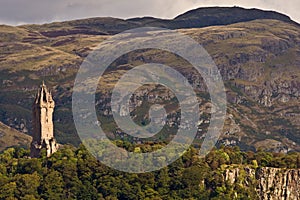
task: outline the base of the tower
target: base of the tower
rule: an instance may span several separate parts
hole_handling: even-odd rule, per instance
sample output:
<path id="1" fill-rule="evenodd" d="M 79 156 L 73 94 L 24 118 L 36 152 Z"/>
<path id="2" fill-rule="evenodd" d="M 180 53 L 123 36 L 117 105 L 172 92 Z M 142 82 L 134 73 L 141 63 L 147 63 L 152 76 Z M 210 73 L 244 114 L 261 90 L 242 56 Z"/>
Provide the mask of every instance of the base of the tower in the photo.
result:
<path id="1" fill-rule="evenodd" d="M 54 138 L 47 140 L 45 139 L 43 140 L 39 143 L 35 141 L 34 140 L 31 144 L 30 152 L 30 156 L 33 158 L 36 158 L 41 157 L 42 150 L 45 149 L 46 151 L 46 156 L 49 157 L 59 149 L 59 145 L 56 141 L 55 138 Z"/>

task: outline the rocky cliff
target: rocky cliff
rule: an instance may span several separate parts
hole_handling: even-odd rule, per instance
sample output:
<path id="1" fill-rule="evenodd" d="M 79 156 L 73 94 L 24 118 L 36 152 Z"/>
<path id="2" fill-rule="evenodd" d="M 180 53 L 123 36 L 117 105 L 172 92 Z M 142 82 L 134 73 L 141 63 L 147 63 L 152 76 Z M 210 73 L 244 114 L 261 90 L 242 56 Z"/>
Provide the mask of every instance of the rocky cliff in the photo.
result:
<path id="1" fill-rule="evenodd" d="M 256 191 L 259 199 L 264 200 L 300 200 L 300 190 L 299 186 L 300 182 L 300 169 L 287 169 L 264 167 L 255 169 L 248 167 L 241 168 L 227 169 L 224 172 L 224 178 L 226 182 L 227 180 L 230 184 L 241 183 L 246 187 L 250 187 L 255 182 Z M 255 180 L 251 181 L 248 180 Z"/>

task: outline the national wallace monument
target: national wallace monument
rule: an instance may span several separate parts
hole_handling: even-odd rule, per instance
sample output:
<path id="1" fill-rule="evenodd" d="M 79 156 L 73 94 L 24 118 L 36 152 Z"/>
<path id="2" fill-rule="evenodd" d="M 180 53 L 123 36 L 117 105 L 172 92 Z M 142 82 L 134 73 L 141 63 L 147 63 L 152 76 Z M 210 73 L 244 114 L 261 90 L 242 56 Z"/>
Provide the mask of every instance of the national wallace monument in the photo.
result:
<path id="1" fill-rule="evenodd" d="M 41 157 L 41 150 L 44 149 L 46 150 L 46 156 L 48 157 L 58 150 L 59 145 L 56 142 L 54 135 L 53 118 L 53 114 L 55 103 L 50 92 L 48 90 L 46 86 L 43 82 L 37 93 L 32 107 L 33 117 L 33 139 L 31 144 L 30 157 Z"/>

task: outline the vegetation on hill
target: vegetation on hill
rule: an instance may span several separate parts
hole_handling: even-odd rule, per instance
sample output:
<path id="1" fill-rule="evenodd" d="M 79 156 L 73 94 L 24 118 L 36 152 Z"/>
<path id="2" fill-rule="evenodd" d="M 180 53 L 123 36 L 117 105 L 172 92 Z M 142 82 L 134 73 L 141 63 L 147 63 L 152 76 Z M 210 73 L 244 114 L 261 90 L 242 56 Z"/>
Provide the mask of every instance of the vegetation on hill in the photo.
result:
<path id="1" fill-rule="evenodd" d="M 299 82 L 299 26 L 276 20 L 255 20 L 255 21 L 239 23 L 226 26 L 219 26 L 202 28 L 180 29 L 181 33 L 189 35 L 206 48 L 219 68 L 227 90 L 228 114 L 222 137 L 221 143 L 228 145 L 239 145 L 243 150 L 256 149 L 262 147 L 272 151 L 279 151 L 300 150 L 299 127 Z M 85 56 L 98 44 L 109 36 L 78 34 L 51 37 L 40 34 L 39 29 L 34 30 L 27 27 L 15 27 L 1 26 L 0 30 L 3 42 L 0 47 L 2 54 L 0 61 L 0 83 L 0 121 L 22 132 L 31 133 L 31 105 L 38 87 L 44 79 L 52 91 L 56 105 L 54 116 L 55 132 L 58 142 L 78 145 L 80 142 L 75 129 L 72 117 L 71 102 L 72 88 L 77 71 Z M 143 51 L 129 54 L 117 60 L 113 71 L 106 76 L 107 80 L 100 83 L 97 99 L 103 99 L 102 104 L 98 106 L 100 113 L 109 113 L 107 91 L 124 71 L 131 67 L 150 62 L 162 63 L 184 69 L 186 63 L 169 53 L 153 51 Z M 198 91 L 204 91 L 206 86 L 190 72 L 184 70 L 184 74 Z M 103 129 L 113 134 L 111 115 L 106 117 Z M 206 92 L 198 94 L 202 100 L 210 99 Z M 145 117 L 137 113 L 137 118 L 141 119 Z M 169 94 L 166 92 L 160 91 L 161 96 Z M 59 23 L 53 29 L 64 25 Z M 44 30 L 49 30 L 45 24 Z"/>
<path id="2" fill-rule="evenodd" d="M 117 32 L 140 26 L 148 25 L 178 28 L 180 32 L 190 36 L 205 47 L 219 68 L 227 90 L 228 114 L 220 143 L 227 145 L 237 145 L 244 150 L 257 150 L 262 147 L 270 151 L 283 152 L 294 150 L 300 151 L 300 139 L 299 134 L 300 128 L 299 91 L 300 87 L 299 48 L 300 41 L 298 25 L 282 14 L 254 9 L 232 8 L 220 8 L 202 8 L 190 11 L 179 16 L 172 20 L 159 20 L 149 17 L 124 20 L 108 18 L 97 18 L 54 23 L 41 25 L 27 25 L 15 27 L 2 25 L 0 31 L 0 121 L 21 132 L 31 134 L 31 106 L 37 89 L 44 79 L 53 94 L 56 105 L 54 116 L 55 132 L 58 142 L 78 145 L 80 141 L 76 133 L 72 116 L 71 101 L 72 89 L 77 70 L 84 59 L 99 43 Z M 141 51 L 125 55 L 117 60 L 113 69 L 118 69 L 107 74 L 106 81 L 100 82 L 97 98 L 103 103 L 97 105 L 100 114 L 99 118 L 104 119 L 103 128 L 117 139 L 121 135 L 114 135 L 112 118 L 109 114 L 109 101 L 108 90 L 122 73 L 134 66 L 151 62 L 161 63 L 183 69 L 187 64 L 170 53 L 155 51 Z M 205 84 L 190 71 L 182 71 L 196 89 L 203 92 L 198 94 L 202 102 L 210 98 L 205 91 Z M 140 125 L 145 116 L 135 111 L 137 122 Z M 160 90 L 159 94 L 162 98 L 169 94 Z M 207 17 L 211 20 L 206 28 L 198 28 L 205 26 Z M 142 99 L 143 93 L 138 98 Z M 219 26 L 209 26 L 213 24 Z M 206 117 L 205 121 L 210 119 Z"/>
<path id="3" fill-rule="evenodd" d="M 291 168 L 300 168 L 300 154 L 293 151 L 300 151 L 300 107 L 299 102 L 300 94 L 299 25 L 284 15 L 275 12 L 233 7 L 235 8 L 203 8 L 190 11 L 170 20 L 158 19 L 149 17 L 132 19 L 96 18 L 39 25 L 27 25 L 16 27 L 1 25 L 0 31 L 0 152 L 0 199 L 223 199 L 259 199 L 257 178 L 248 176 L 249 170 L 259 172 L 262 167 Z M 81 63 L 93 48 L 111 35 L 132 28 L 142 26 L 156 26 L 177 29 L 182 33 L 190 36 L 205 47 L 216 63 L 223 77 L 227 91 L 228 113 L 219 143 L 220 149 L 215 149 L 204 158 L 199 158 L 196 150 L 193 146 L 179 159 L 171 165 L 155 172 L 140 174 L 128 174 L 111 169 L 101 164 L 81 145 L 74 126 L 71 104 L 72 88 L 77 71 Z M 100 103 L 96 105 L 98 116 L 103 128 L 116 144 L 130 151 L 148 152 L 164 145 L 146 141 L 139 144 L 134 143 L 123 133 L 118 131 L 109 112 L 109 97 L 107 92 L 123 71 L 147 62 L 162 63 L 182 69 L 184 74 L 195 87 L 202 102 L 203 122 L 199 128 L 205 130 L 210 119 L 208 112 L 209 108 L 209 97 L 201 80 L 194 77 L 192 71 L 184 71 L 186 63 L 176 57 L 165 52 L 146 50 L 131 53 L 120 58 L 111 66 L 113 70 L 108 73 L 106 82 L 100 82 L 97 98 Z M 23 133 L 31 134 L 31 107 L 36 90 L 43 78 L 53 93 L 56 104 L 54 115 L 55 135 L 59 143 L 71 143 L 79 148 L 67 145 L 47 159 L 44 151 L 41 158 L 29 158 L 29 151 L 22 147 L 28 146 L 31 138 Z M 143 108 L 139 107 L 132 112 L 136 123 L 142 125 L 147 124 L 147 108 L 154 103 L 145 101 L 142 105 L 148 105 Z M 234 182 L 226 179 L 227 170 L 239 169 L 240 175 Z M 159 92 L 159 97 L 168 99 L 169 92 L 155 88 L 152 92 Z M 173 101 L 165 106 L 174 111 L 178 108 Z M 135 96 L 140 100 L 146 100 L 144 93 Z M 201 138 L 197 137 L 194 144 L 196 146 L 201 142 Z M 176 132 L 173 126 L 168 129 Z M 274 152 L 267 152 L 262 149 Z"/>
<path id="4" fill-rule="evenodd" d="M 129 29 L 146 26 L 157 27 L 161 27 L 171 29 L 197 28 L 220 25 L 227 25 L 242 22 L 246 22 L 261 19 L 271 19 L 294 24 L 298 24 L 293 21 L 286 15 L 272 11 L 265 11 L 257 9 L 246 9 L 239 7 L 205 7 L 189 11 L 178 16 L 173 19 L 161 19 L 150 17 L 135 18 L 124 20 L 126 19 L 121 19 L 108 17 L 96 18 L 82 19 L 63 22 L 56 22 L 48 24 L 38 25 L 28 25 L 20 26 L 33 31 L 37 31 L 41 34 L 48 37 L 54 37 L 78 34 L 93 35 L 109 35 L 116 34 Z"/>
<path id="5" fill-rule="evenodd" d="M 109 168 L 98 162 L 82 145 L 78 148 L 66 145 L 48 159 L 44 155 L 40 158 L 28 158 L 29 151 L 22 148 L 9 148 L 0 154 L 0 199 L 118 199 L 227 199 L 249 199 L 253 200 L 258 198 L 255 188 L 255 179 L 251 180 L 246 180 L 249 185 L 245 185 L 243 178 L 234 183 L 224 179 L 224 171 L 227 169 L 248 167 L 254 170 L 259 170 L 260 167 L 269 166 L 274 167 L 291 168 L 300 167 L 300 153 L 283 154 L 269 153 L 260 151 L 256 153 L 250 152 L 241 152 L 237 147 L 233 148 L 225 147 L 211 152 L 204 158 L 198 158 L 196 149 L 190 148 L 184 155 L 184 156 L 169 166 L 155 172 L 138 174 L 123 173 Z M 147 144 L 139 147 L 147 151 L 151 151 L 151 144 Z M 135 148 L 135 146 L 123 143 L 129 150 Z"/>

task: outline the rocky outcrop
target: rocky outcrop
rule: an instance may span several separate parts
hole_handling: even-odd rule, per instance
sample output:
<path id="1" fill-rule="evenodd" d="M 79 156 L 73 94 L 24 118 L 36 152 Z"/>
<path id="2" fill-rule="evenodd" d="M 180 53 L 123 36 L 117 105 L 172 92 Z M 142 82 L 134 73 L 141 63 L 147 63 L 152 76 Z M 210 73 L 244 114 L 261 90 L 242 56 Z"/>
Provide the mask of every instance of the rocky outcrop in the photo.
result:
<path id="1" fill-rule="evenodd" d="M 259 199 L 264 200 L 296 200 L 300 199 L 300 190 L 299 186 L 300 182 L 300 169 L 285 169 L 265 167 L 261 168 L 255 169 L 248 167 L 241 168 L 227 169 L 223 172 L 224 180 L 229 182 L 231 184 L 237 183 L 237 181 L 242 181 L 242 184 L 246 187 L 250 187 L 250 183 L 249 180 L 255 180 L 256 187 L 256 191 Z"/>
<path id="2" fill-rule="evenodd" d="M 289 170 L 273 168 L 262 168 L 258 170 L 257 169 L 256 176 L 259 181 L 258 189 L 257 189 L 260 199 L 267 200 L 296 200 L 300 199 L 300 190 L 299 186 L 300 182 L 300 169 L 289 169 Z"/>
<path id="3" fill-rule="evenodd" d="M 215 62 L 220 71 L 225 85 L 228 103 L 228 114 L 219 144 L 232 146 L 237 145 L 243 150 L 254 150 L 260 147 L 268 151 L 285 152 L 292 151 L 300 151 L 300 112 L 299 108 L 300 88 L 300 55 L 299 46 L 300 42 L 299 25 L 294 24 L 289 18 L 277 13 L 260 11 L 253 9 L 231 8 L 204 8 L 190 11 L 172 20 L 161 20 L 149 17 L 124 20 L 111 18 L 95 18 L 50 24 L 38 25 L 26 25 L 18 27 L 1 27 L 0 34 L 1 38 L 0 51 L 7 52 L 0 57 L 1 69 L 0 78 L 2 85 L 0 94 L 0 121 L 24 133 L 32 134 L 30 107 L 36 83 L 40 78 L 45 77 L 53 85 L 57 85 L 53 92 L 57 105 L 56 123 L 61 124 L 55 128 L 59 132 L 57 140 L 62 143 L 73 143 L 73 137 L 78 139 L 72 117 L 72 89 L 76 73 L 84 58 L 93 48 L 95 44 L 110 36 L 94 36 L 97 35 L 114 34 L 121 31 L 146 25 L 161 26 L 167 28 L 180 28 L 179 32 L 190 36 L 205 48 Z M 99 94 L 96 99 L 97 110 L 101 116 L 112 119 L 110 96 L 108 91 L 124 72 L 142 63 L 161 63 L 173 67 L 186 77 L 199 96 L 200 103 L 206 104 L 210 100 L 206 85 L 201 76 L 183 59 L 169 52 L 152 50 L 143 50 L 129 53 L 116 60 L 107 72 L 107 81 L 99 82 Z M 177 125 L 176 121 L 179 117 L 174 96 L 167 90 L 149 88 L 149 90 L 139 90 L 131 100 L 130 111 L 134 120 L 139 123 L 148 123 L 148 110 L 140 109 L 145 113 L 138 112 L 139 108 L 154 104 L 167 104 L 169 115 L 166 124 L 173 128 Z M 199 121 L 198 132 L 199 139 L 203 139 L 210 122 L 209 109 Z M 232 25 L 201 28 L 207 21 L 211 25 L 215 23 Z M 253 19 L 258 19 L 250 22 L 231 24 L 235 22 L 245 22 Z M 111 124 L 104 123 L 101 125 L 111 128 Z M 181 24 L 186 25 L 192 29 L 185 29 Z M 124 109 L 120 108 L 121 113 L 124 114 Z M 208 16 L 213 22 L 206 20 Z M 214 77 L 214 73 L 207 71 Z"/>

